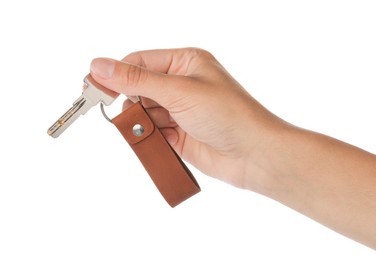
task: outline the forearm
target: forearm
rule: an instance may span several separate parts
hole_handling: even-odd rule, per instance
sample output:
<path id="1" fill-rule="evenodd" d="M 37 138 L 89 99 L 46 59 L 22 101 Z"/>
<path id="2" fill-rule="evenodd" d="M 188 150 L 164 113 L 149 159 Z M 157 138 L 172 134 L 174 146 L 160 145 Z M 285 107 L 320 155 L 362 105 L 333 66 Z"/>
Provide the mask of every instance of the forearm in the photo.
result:
<path id="1" fill-rule="evenodd" d="M 268 196 L 347 236 L 370 246 L 376 249 L 376 156 L 353 146 L 323 135 L 288 126 L 284 131 L 279 131 L 273 143 L 269 148 L 262 161 L 265 179 L 263 193 Z"/>

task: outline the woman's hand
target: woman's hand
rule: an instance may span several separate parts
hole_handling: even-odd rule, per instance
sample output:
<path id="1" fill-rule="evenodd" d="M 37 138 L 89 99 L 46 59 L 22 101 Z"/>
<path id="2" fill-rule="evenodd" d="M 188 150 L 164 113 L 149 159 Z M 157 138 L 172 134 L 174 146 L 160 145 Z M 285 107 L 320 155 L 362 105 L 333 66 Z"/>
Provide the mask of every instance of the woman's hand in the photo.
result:
<path id="1" fill-rule="evenodd" d="M 219 63 L 211 54 L 204 50 L 193 48 L 186 49 L 158 50 L 136 52 L 127 56 L 121 61 L 100 58 L 93 60 L 91 67 L 91 74 L 98 82 L 115 91 L 130 96 L 143 96 L 143 104 L 170 144 L 181 157 L 206 174 L 225 181 L 239 187 L 245 187 L 247 182 L 245 172 L 253 171 L 251 184 L 258 185 L 260 174 L 260 168 L 256 163 L 252 165 L 250 158 L 257 159 L 264 150 L 265 145 L 272 139 L 271 131 L 276 131 L 281 122 L 252 98 L 242 87 Z M 125 101 L 124 107 L 129 106 L 131 101 Z"/>

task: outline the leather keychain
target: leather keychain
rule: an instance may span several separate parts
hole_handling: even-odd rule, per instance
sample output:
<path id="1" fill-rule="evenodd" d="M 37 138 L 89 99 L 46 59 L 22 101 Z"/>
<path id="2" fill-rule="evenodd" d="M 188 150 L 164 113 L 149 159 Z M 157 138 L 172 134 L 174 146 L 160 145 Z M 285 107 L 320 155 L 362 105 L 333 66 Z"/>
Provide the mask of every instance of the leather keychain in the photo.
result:
<path id="1" fill-rule="evenodd" d="M 47 131 L 49 135 L 55 138 L 59 137 L 79 116 L 84 114 L 98 103 L 100 103 L 102 112 L 106 119 L 115 124 L 115 125 L 134 151 L 147 171 L 160 192 L 169 204 L 173 207 L 200 191 L 200 187 L 189 170 L 170 146 L 153 122 L 140 102 L 134 104 L 112 120 L 108 118 L 104 110 L 104 105 L 111 105 L 120 94 L 106 88 L 94 80 L 94 79 L 89 73 L 84 79 L 84 83 L 82 95 L 74 102 L 72 107 L 67 110 Z"/>
<path id="2" fill-rule="evenodd" d="M 171 207 L 174 207 L 183 201 L 194 195 L 200 191 L 200 187 L 191 172 L 165 139 L 148 114 L 140 102 L 136 102 L 130 107 L 114 118 L 111 121 L 117 128 L 138 157 L 159 191 Z"/>

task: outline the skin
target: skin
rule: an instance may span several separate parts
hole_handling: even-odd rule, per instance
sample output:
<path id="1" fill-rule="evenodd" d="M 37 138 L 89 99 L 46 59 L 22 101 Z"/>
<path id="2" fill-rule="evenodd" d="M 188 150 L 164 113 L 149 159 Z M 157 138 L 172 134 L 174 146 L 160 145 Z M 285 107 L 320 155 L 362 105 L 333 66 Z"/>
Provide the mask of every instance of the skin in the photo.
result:
<path id="1" fill-rule="evenodd" d="M 330 137 L 296 127 L 275 116 L 254 99 L 221 65 L 209 52 L 194 48 L 186 49 L 156 50 L 136 52 L 128 55 L 121 61 L 105 58 L 93 59 L 91 66 L 91 73 L 95 80 L 112 90 L 130 97 L 124 104 L 124 109 L 130 106 L 134 96 L 143 96 L 143 104 L 170 144 L 181 157 L 209 176 L 220 179 L 237 187 L 257 192 L 280 202 L 344 235 L 376 250 L 376 156 L 363 150 Z"/>

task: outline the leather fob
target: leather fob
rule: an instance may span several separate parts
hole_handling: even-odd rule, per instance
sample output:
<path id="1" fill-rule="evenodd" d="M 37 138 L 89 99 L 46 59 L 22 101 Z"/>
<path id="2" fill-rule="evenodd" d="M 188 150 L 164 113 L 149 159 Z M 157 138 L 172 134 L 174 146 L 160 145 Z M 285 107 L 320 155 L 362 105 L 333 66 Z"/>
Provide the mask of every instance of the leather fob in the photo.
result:
<path id="1" fill-rule="evenodd" d="M 177 205 L 200 191 L 200 187 L 191 172 L 169 144 L 155 125 L 141 104 L 138 102 L 133 105 L 114 118 L 112 121 L 131 147 L 140 160 L 146 170 L 155 184 L 159 191 L 172 208 Z M 135 126 L 139 128 L 135 135 L 133 129 Z"/>

